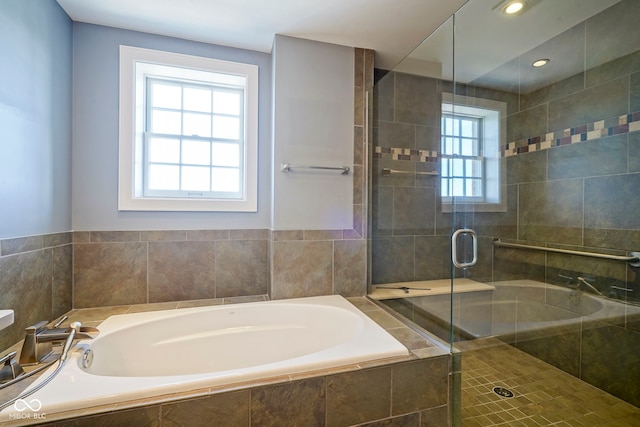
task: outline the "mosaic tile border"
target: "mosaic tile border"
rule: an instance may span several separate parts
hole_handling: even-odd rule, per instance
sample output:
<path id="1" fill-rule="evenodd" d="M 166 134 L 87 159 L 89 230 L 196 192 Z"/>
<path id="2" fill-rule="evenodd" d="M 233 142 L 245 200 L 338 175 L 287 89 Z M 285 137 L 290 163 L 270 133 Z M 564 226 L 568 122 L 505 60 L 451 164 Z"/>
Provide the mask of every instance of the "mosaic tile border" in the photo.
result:
<path id="1" fill-rule="evenodd" d="M 640 111 L 566 129 L 511 142 L 500 147 L 500 157 L 508 157 L 525 153 L 544 150 L 554 147 L 568 145 L 610 136 L 640 131 Z M 376 146 L 372 157 L 379 159 L 410 161 L 425 163 L 439 162 L 442 153 L 436 151 Z"/>
<path id="2" fill-rule="evenodd" d="M 438 151 L 422 150 L 403 148 L 387 147 L 375 146 L 374 158 L 384 159 L 412 161 L 425 163 L 438 162 L 441 154 Z"/>
<path id="3" fill-rule="evenodd" d="M 501 157 L 507 157 L 524 153 L 543 150 L 558 146 L 568 145 L 614 135 L 624 134 L 636 131 L 640 131 L 640 112 L 635 112 L 604 120 L 601 120 L 571 128 L 548 133 L 544 135 L 510 142 L 505 146 L 501 146 Z"/>

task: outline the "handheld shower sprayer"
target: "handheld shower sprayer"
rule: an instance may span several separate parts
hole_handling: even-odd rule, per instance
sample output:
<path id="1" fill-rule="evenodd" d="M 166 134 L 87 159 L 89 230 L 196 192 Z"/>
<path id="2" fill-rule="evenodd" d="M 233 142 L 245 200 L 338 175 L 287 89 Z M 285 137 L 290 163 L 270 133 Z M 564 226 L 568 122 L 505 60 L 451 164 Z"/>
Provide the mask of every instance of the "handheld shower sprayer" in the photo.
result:
<path id="1" fill-rule="evenodd" d="M 75 321 L 70 324 L 70 329 L 69 334 L 63 346 L 60 358 L 60 362 L 65 362 L 68 357 L 69 352 L 72 346 L 76 336 L 77 332 L 80 331 L 81 326 L 81 322 Z"/>

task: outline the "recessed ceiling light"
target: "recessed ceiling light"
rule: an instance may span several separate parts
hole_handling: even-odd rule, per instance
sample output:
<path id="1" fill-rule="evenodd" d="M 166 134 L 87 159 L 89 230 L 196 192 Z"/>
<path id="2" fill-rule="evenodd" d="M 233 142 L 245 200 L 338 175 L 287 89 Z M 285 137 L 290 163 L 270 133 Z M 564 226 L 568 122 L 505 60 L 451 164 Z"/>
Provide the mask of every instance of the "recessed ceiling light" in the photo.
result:
<path id="1" fill-rule="evenodd" d="M 509 2 L 504 6 L 502 10 L 504 14 L 511 15 L 516 14 L 522 10 L 524 6 L 524 1 L 515 0 L 510 2 Z"/>
<path id="2" fill-rule="evenodd" d="M 491 10 L 506 16 L 518 16 L 526 13 L 538 4 L 545 0 L 500 0 Z"/>
<path id="3" fill-rule="evenodd" d="M 542 67 L 548 64 L 550 61 L 549 59 L 543 58 L 544 59 L 539 59 L 533 62 L 531 65 L 532 66 L 536 68 Z"/>

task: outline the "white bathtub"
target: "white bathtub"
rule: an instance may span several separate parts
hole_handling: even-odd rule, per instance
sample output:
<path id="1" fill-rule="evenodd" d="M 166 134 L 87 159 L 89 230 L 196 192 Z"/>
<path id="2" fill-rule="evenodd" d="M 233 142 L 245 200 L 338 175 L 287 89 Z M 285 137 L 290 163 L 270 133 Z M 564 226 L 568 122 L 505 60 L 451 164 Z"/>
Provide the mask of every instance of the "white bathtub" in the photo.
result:
<path id="1" fill-rule="evenodd" d="M 386 303 L 395 310 L 405 315 L 442 339 L 449 340 L 451 318 L 455 332 L 463 340 L 492 336 L 508 338 L 515 335 L 520 340 L 553 334 L 555 330 L 561 332 L 568 327 L 582 327 L 589 322 L 606 321 L 624 323 L 624 318 L 640 318 L 640 307 L 568 288 L 531 280 L 515 280 L 501 281 L 485 284 L 466 279 L 456 279 L 458 289 L 454 288 L 453 317 L 451 311 L 450 285 L 448 280 L 426 281 L 387 285 L 396 288 L 400 285 L 419 289 L 409 291 L 381 289 L 374 292 L 374 296 Z"/>
<path id="2" fill-rule="evenodd" d="M 211 387 L 363 362 L 383 358 L 407 355 L 409 350 L 340 295 L 263 302 L 119 315 L 110 317 L 99 326 L 100 334 L 96 339 L 77 342 L 67 363 L 55 379 L 24 401 L 30 402 L 36 399 L 41 413 L 53 413 L 184 391 Z M 0 421 L 15 419 L 17 415 L 15 406 L 0 412 Z M 88 368 L 82 367 L 83 355 L 90 350 L 94 359 Z"/>

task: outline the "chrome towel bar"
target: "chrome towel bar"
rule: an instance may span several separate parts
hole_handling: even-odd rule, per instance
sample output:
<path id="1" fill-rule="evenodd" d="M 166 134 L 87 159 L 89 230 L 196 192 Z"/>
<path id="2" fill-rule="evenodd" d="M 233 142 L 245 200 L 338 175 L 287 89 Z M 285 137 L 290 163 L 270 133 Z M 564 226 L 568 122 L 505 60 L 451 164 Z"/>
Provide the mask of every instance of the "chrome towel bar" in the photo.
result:
<path id="1" fill-rule="evenodd" d="M 571 250 L 545 247 L 521 244 L 503 242 L 499 239 L 494 239 L 493 242 L 494 246 L 499 247 L 517 248 L 543 251 L 548 252 L 560 253 L 574 255 L 585 256 L 611 260 L 623 261 L 627 262 L 634 267 L 640 267 L 640 252 L 630 252 L 631 256 L 621 256 L 598 253 Z"/>
<path id="2" fill-rule="evenodd" d="M 301 169 L 324 170 L 331 170 L 342 171 L 341 175 L 348 175 L 350 171 L 350 167 L 344 166 L 337 167 L 319 166 L 312 166 L 292 165 L 288 163 L 282 163 L 280 171 L 283 172 L 289 172 L 293 169 Z"/>

